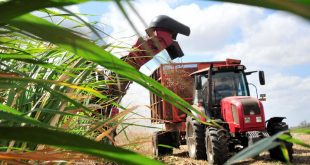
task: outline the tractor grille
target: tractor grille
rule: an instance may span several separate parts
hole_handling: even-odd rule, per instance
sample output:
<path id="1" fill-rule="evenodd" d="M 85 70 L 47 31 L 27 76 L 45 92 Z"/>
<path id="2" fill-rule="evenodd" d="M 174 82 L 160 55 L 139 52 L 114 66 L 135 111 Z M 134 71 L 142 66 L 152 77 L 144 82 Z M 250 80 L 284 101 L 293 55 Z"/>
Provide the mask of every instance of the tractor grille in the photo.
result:
<path id="1" fill-rule="evenodd" d="M 241 101 L 243 106 L 244 111 L 244 115 L 259 115 L 260 113 L 260 109 L 256 100 L 250 99 L 245 99 Z"/>

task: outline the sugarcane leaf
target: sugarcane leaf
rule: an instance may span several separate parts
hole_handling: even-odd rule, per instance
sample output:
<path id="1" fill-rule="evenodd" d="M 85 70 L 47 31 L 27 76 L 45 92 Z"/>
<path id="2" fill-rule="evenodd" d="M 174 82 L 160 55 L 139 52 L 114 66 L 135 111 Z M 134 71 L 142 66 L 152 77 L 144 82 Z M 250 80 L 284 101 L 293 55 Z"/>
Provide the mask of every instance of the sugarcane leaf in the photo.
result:
<path id="1" fill-rule="evenodd" d="M 26 116 L 21 112 L 8 106 L 1 104 L 0 105 L 0 119 L 3 120 L 9 121 L 13 121 L 17 123 L 24 123 L 29 124 L 34 126 L 38 126 L 46 128 L 53 128 L 53 127 L 45 123 L 43 123 L 33 118 Z"/>
<path id="2" fill-rule="evenodd" d="M 4 127 L 0 126 L 0 139 L 12 140 L 13 139 L 18 141 L 31 142 L 31 143 L 44 144 L 55 146 L 71 150 L 79 151 L 83 153 L 90 154 L 123 164 L 130 164 L 141 165 L 148 164 L 153 165 L 162 164 L 161 162 L 148 158 L 132 151 L 106 144 L 101 142 L 97 142 L 84 137 L 79 135 L 64 132 L 55 130 L 51 130 L 43 128 L 33 127 Z"/>

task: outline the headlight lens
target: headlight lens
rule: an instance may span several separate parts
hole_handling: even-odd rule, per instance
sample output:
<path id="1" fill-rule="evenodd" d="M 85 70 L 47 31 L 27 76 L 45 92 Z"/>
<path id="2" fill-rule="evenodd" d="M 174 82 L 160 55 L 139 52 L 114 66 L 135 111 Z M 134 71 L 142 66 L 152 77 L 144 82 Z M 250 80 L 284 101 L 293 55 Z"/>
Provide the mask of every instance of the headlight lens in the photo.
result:
<path id="1" fill-rule="evenodd" d="M 256 117 L 256 122 L 262 122 L 262 117 L 258 116 L 260 117 Z"/>
<path id="2" fill-rule="evenodd" d="M 251 122 L 250 117 L 245 117 L 244 119 L 245 123 L 250 123 Z"/>

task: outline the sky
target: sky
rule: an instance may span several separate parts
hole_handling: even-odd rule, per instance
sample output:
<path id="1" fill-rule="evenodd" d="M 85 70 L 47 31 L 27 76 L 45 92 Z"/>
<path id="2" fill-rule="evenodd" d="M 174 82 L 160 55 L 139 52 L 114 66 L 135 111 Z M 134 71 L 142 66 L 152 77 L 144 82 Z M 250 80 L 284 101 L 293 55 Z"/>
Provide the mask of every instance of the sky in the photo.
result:
<path id="1" fill-rule="evenodd" d="M 156 15 L 167 15 L 190 27 L 191 31 L 190 37 L 179 35 L 177 39 L 185 55 L 180 59 L 176 59 L 175 62 L 201 62 L 205 61 L 222 60 L 229 58 L 241 59 L 248 71 L 259 70 L 265 70 L 266 85 L 262 86 L 258 84 L 258 75 L 254 74 L 249 77 L 248 81 L 256 85 L 258 89 L 258 94 L 264 93 L 267 97 L 267 101 L 263 102 L 267 119 L 274 116 L 282 116 L 287 117 L 286 122 L 291 126 L 295 126 L 305 120 L 310 122 L 310 112 L 309 108 L 310 92 L 310 26 L 309 22 L 299 17 L 289 13 L 267 9 L 234 4 L 205 1 L 181 0 L 148 0 L 146 1 L 138 0 L 133 2 L 134 7 L 148 25 Z M 84 4 L 68 7 L 69 10 L 86 14 L 92 14 L 96 16 L 85 16 L 83 19 L 90 22 L 95 21 L 99 22 L 102 29 L 113 37 L 104 37 L 105 42 L 130 47 L 135 42 L 137 35 L 129 25 L 127 21 L 114 3 L 108 2 L 89 2 Z M 144 105 L 149 105 L 149 95 L 147 90 L 140 86 L 134 83 L 130 88 L 127 95 L 121 103 L 125 106 L 141 105 L 137 110 L 142 114 L 148 116 L 150 113 Z M 142 72 L 148 74 L 161 63 L 169 61 L 165 52 L 163 52 L 145 66 L 141 68 Z M 145 26 L 128 6 L 126 6 L 129 15 L 141 35 L 145 35 Z M 252 87 L 252 96 L 257 96 Z M 124 53 L 115 51 L 116 55 Z"/>

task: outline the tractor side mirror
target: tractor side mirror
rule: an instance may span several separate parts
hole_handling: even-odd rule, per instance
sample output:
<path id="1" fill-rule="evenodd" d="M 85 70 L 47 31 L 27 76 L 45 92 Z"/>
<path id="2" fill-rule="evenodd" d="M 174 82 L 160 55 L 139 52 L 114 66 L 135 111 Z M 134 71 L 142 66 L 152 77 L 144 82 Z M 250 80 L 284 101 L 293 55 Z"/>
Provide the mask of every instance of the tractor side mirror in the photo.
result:
<path id="1" fill-rule="evenodd" d="M 201 78 L 201 76 L 200 75 L 196 75 L 195 78 L 195 89 L 198 90 L 202 89 Z"/>
<path id="2" fill-rule="evenodd" d="M 264 71 L 259 71 L 259 80 L 261 85 L 265 85 L 265 80 Z"/>
<path id="3" fill-rule="evenodd" d="M 266 101 L 266 94 L 260 94 L 260 96 L 259 100 L 262 101 Z"/>

